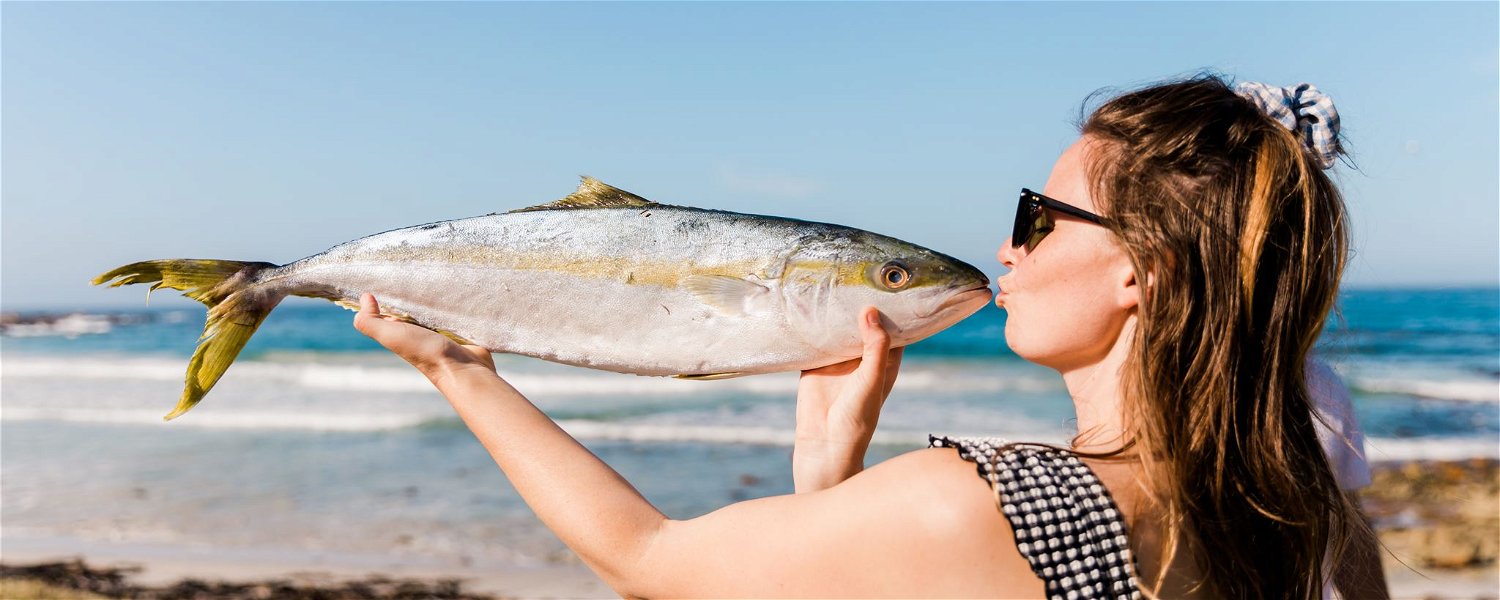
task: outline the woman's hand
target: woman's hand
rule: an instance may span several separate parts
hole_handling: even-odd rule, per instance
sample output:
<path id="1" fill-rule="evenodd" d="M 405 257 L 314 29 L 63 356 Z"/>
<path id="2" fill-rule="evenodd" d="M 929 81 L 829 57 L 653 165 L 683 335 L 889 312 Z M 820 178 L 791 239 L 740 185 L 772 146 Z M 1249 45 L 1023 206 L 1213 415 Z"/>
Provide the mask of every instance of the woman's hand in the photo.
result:
<path id="1" fill-rule="evenodd" d="M 863 356 L 849 361 L 803 372 L 799 383 L 796 439 L 793 454 L 794 486 L 798 493 L 818 490 L 833 486 L 863 470 L 864 456 L 876 427 L 881 409 L 895 382 L 902 357 L 902 348 L 890 349 L 890 336 L 881 325 L 879 311 L 868 306 L 861 314 L 860 325 L 863 342 Z"/>
<path id="2" fill-rule="evenodd" d="M 438 386 L 458 372 L 470 369 L 483 369 L 492 375 L 496 369 L 490 351 L 479 346 L 461 345 L 441 334 L 419 326 L 380 314 L 378 302 L 372 294 L 362 294 L 359 310 L 354 319 L 354 327 L 414 366 Z"/>

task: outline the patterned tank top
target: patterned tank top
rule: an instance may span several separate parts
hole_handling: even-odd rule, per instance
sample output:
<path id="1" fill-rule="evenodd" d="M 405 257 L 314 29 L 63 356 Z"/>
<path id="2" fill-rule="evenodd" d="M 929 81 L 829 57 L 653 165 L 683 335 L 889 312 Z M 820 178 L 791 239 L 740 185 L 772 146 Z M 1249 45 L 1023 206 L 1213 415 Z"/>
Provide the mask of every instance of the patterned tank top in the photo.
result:
<path id="1" fill-rule="evenodd" d="M 1075 453 L 1047 446 L 1011 443 L 995 438 L 929 436 L 930 446 L 957 448 L 960 458 L 977 464 L 977 472 L 997 492 L 998 508 L 1008 520 L 1014 532 L 1017 549 L 1045 585 L 1049 599 L 1141 598 L 1134 572 L 1126 526 L 1106 488 Z"/>

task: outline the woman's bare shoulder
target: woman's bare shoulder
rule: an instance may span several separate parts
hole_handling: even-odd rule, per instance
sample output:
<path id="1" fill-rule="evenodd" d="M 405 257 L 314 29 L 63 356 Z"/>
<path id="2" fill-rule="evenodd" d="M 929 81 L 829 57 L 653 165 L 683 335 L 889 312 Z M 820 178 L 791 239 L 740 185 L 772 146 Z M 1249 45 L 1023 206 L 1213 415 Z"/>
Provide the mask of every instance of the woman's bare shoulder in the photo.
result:
<path id="1" fill-rule="evenodd" d="M 1044 588 L 1016 547 L 1013 531 L 997 505 L 999 497 L 986 480 L 979 475 L 976 464 L 963 459 L 951 448 L 929 448 L 904 454 L 877 465 L 846 482 L 840 491 L 855 494 L 886 493 L 902 499 L 901 505 L 909 510 L 913 519 L 908 525 L 924 532 L 933 549 L 932 558 L 950 578 L 952 589 L 942 590 L 954 596 L 1039 597 L 1044 596 Z"/>
<path id="2" fill-rule="evenodd" d="M 1010 528 L 996 506 L 994 493 L 973 467 L 950 450 L 934 449 L 913 452 L 885 461 L 833 487 L 817 492 L 763 498 L 734 504 L 704 516 L 667 524 L 637 565 L 641 573 L 650 573 L 627 591 L 643 596 L 872 597 L 1041 597 L 1044 589 L 1016 548 Z M 761 576 L 747 579 L 744 573 L 757 573 Z M 705 553 L 705 548 L 730 549 Z"/>
<path id="3" fill-rule="evenodd" d="M 973 531 L 976 526 L 989 526 L 991 531 L 1011 538 L 1010 529 L 997 507 L 995 494 L 986 480 L 979 476 L 975 463 L 964 460 L 950 448 L 929 448 L 903 454 L 878 464 L 846 482 L 844 486 L 859 494 L 867 487 L 884 488 L 925 506 L 921 513 L 934 527 L 934 531 L 952 528 L 963 531 Z"/>

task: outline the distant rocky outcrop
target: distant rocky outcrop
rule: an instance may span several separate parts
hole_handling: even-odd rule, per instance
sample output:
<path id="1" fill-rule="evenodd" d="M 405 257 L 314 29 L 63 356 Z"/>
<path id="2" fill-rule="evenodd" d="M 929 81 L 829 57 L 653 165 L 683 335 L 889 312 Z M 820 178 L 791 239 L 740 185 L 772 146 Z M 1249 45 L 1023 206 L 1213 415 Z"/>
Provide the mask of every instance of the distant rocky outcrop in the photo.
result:
<path id="1" fill-rule="evenodd" d="M 1500 549 L 1500 463 L 1492 459 L 1476 459 L 1467 461 L 1439 462 L 1417 461 L 1376 465 L 1373 471 L 1373 484 L 1362 492 L 1363 505 L 1385 546 L 1395 557 L 1413 567 L 1432 569 L 1495 568 Z"/>

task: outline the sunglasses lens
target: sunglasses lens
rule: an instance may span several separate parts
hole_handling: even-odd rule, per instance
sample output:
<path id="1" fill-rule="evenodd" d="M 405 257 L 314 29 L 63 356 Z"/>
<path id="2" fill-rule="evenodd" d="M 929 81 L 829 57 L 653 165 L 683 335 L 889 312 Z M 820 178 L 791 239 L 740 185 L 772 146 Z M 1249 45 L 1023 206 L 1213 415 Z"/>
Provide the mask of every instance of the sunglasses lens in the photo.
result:
<path id="1" fill-rule="evenodd" d="M 1014 219 L 1013 233 L 1011 239 L 1013 247 L 1018 248 L 1026 245 L 1029 251 L 1034 228 L 1037 223 L 1038 213 L 1044 213 L 1039 198 L 1028 190 L 1023 189 L 1018 201 L 1016 213 Z"/>
<path id="2" fill-rule="evenodd" d="M 1018 204 L 1012 238 L 1013 247 L 1024 247 L 1030 253 L 1042 239 L 1052 231 L 1053 226 L 1049 213 L 1042 205 L 1039 199 L 1032 195 L 1023 192 Z"/>
<path id="3" fill-rule="evenodd" d="M 1017 212 L 1014 218 L 1013 232 L 1011 238 L 1012 246 L 1018 248 L 1025 244 L 1030 235 L 1032 223 L 1028 207 L 1030 203 L 1024 195 L 1019 201 Z"/>
<path id="4" fill-rule="evenodd" d="M 1029 222 L 1030 222 L 1028 235 L 1025 240 L 1025 245 L 1028 252 L 1033 251 L 1036 246 L 1052 231 L 1053 227 L 1049 214 L 1046 209 L 1040 206 L 1035 206 L 1030 217 Z"/>

